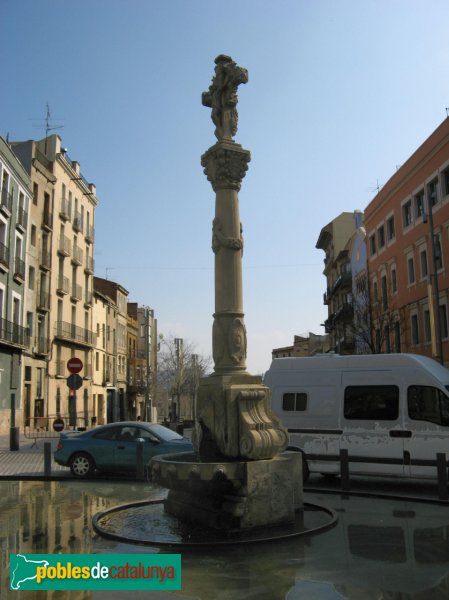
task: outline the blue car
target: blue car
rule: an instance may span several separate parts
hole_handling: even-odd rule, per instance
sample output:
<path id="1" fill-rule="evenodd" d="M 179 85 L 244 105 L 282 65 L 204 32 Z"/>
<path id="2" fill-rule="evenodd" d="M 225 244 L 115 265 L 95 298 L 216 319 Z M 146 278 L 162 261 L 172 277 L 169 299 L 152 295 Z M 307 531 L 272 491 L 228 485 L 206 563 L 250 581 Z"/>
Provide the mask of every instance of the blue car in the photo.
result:
<path id="1" fill-rule="evenodd" d="M 177 433 L 159 424 L 144 422 L 124 422 L 112 423 L 83 432 L 64 432 L 60 434 L 60 438 L 54 456 L 55 462 L 60 465 L 70 467 L 72 474 L 77 477 L 84 478 L 93 474 L 95 470 L 109 472 L 125 472 L 136 471 L 136 447 L 138 442 L 143 444 L 145 466 L 154 455 L 184 452 L 191 452 L 193 447 L 190 441 Z"/>

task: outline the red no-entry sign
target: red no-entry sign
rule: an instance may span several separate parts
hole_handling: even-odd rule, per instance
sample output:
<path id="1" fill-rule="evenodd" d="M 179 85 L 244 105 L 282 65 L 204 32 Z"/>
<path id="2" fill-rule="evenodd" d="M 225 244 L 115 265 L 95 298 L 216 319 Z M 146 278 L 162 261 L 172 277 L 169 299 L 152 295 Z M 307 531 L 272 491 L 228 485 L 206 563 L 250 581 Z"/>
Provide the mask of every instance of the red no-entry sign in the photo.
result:
<path id="1" fill-rule="evenodd" d="M 68 360 L 67 364 L 67 368 L 70 373 L 74 374 L 78 373 L 82 370 L 83 366 L 83 362 L 79 358 L 75 357 L 73 357 Z"/>

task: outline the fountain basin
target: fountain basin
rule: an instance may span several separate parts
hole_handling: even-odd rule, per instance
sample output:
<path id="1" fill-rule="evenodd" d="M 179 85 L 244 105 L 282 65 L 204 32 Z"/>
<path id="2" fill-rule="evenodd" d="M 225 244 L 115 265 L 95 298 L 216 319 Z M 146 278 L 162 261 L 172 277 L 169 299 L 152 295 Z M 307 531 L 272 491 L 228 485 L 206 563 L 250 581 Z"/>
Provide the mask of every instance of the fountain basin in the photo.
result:
<path id="1" fill-rule="evenodd" d="M 150 463 L 150 471 L 153 482 L 170 490 L 165 503 L 165 511 L 181 520 L 199 523 L 209 528 L 227 531 L 237 531 L 254 528 L 287 524 L 295 522 L 297 512 L 303 509 L 302 470 L 301 454 L 294 452 L 285 452 L 271 459 L 253 461 L 241 460 L 202 461 L 195 452 L 156 456 Z"/>

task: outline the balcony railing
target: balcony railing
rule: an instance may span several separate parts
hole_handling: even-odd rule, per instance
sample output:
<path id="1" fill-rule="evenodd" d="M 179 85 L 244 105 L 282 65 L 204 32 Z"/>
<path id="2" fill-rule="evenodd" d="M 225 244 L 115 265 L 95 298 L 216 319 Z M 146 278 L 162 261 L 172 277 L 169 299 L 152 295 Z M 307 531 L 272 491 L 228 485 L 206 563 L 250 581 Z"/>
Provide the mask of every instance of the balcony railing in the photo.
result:
<path id="1" fill-rule="evenodd" d="M 50 345 L 50 341 L 48 338 L 44 337 L 38 337 L 36 340 L 36 344 L 33 350 L 35 354 L 44 355 L 48 354 L 49 353 Z"/>
<path id="2" fill-rule="evenodd" d="M 58 278 L 57 290 L 55 290 L 59 293 L 68 294 L 70 290 L 70 283 L 68 278 L 64 276 L 60 275 Z"/>
<path id="3" fill-rule="evenodd" d="M 15 259 L 14 277 L 18 278 L 22 280 L 25 280 L 25 263 L 21 258 L 17 257 Z"/>
<path id="4" fill-rule="evenodd" d="M 53 225 L 53 214 L 51 211 L 47 210 L 43 212 L 42 223 L 46 228 L 51 229 L 52 229 Z"/>
<path id="5" fill-rule="evenodd" d="M 7 267 L 9 267 L 9 259 L 10 261 L 9 253 L 9 249 L 4 243 L 0 243 L 0 263 Z"/>
<path id="6" fill-rule="evenodd" d="M 82 289 L 81 285 L 77 284 L 72 284 L 71 299 L 77 301 L 81 300 L 82 298 Z"/>
<path id="7" fill-rule="evenodd" d="M 16 225 L 22 228 L 22 229 L 26 229 L 28 221 L 28 215 L 23 208 L 19 208 L 18 210 L 17 219 Z"/>
<path id="8" fill-rule="evenodd" d="M 86 226 L 85 237 L 86 241 L 90 243 L 93 243 L 94 239 L 94 228 L 91 226 Z"/>
<path id="9" fill-rule="evenodd" d="M 87 329 L 79 327 L 73 324 L 63 321 L 57 321 L 55 327 L 55 336 L 61 338 L 71 340 L 82 344 L 91 345 L 93 344 L 93 332 Z"/>
<path id="10" fill-rule="evenodd" d="M 5 319 L 0 319 L 0 339 L 1 341 L 22 346 L 29 346 L 29 330 L 26 328 L 9 321 Z"/>
<path id="11" fill-rule="evenodd" d="M 0 198 L 0 208 L 7 212 L 8 216 L 11 214 L 12 210 L 13 197 L 12 193 L 7 190 L 6 188 L 2 188 Z"/>
<path id="12" fill-rule="evenodd" d="M 83 252 L 81 248 L 75 244 L 73 244 L 72 253 L 72 262 L 79 265 L 82 265 L 83 261 Z"/>
<path id="13" fill-rule="evenodd" d="M 59 253 L 64 255 L 65 256 L 70 256 L 71 250 L 71 244 L 70 239 L 66 236 L 61 236 L 59 240 L 58 251 Z"/>
<path id="14" fill-rule="evenodd" d="M 93 257 L 89 256 L 86 256 L 85 269 L 87 272 L 92 273 L 94 272 L 94 261 Z"/>
<path id="15" fill-rule="evenodd" d="M 46 269 L 50 269 L 51 267 L 51 253 L 45 250 L 42 250 L 41 257 L 41 267 L 42 267 Z"/>
<path id="16" fill-rule="evenodd" d="M 74 216 L 73 223 L 73 229 L 78 232 L 82 232 L 83 228 L 83 224 L 81 214 L 82 213 L 76 212 Z"/>
<path id="17" fill-rule="evenodd" d="M 49 310 L 50 308 L 50 299 L 51 297 L 49 293 L 43 290 L 38 291 L 37 300 L 37 308 L 41 310 Z"/>
<path id="18" fill-rule="evenodd" d="M 71 219 L 71 208 L 69 204 L 68 199 L 62 196 L 61 201 L 61 207 L 59 213 L 60 218 L 65 221 L 67 221 Z"/>

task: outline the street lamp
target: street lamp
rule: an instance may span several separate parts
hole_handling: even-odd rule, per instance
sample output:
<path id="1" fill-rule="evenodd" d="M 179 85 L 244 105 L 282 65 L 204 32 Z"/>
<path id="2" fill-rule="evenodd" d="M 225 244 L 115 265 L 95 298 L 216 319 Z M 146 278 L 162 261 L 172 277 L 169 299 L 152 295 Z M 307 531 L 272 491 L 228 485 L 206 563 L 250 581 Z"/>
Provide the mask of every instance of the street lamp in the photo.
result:
<path id="1" fill-rule="evenodd" d="M 433 217 L 433 204 L 436 199 L 436 189 L 434 189 L 431 194 L 427 194 L 427 204 L 428 214 L 423 213 L 423 222 L 429 222 L 429 230 L 431 242 L 432 264 L 433 273 L 429 275 L 430 282 L 429 287 L 429 309 L 433 312 L 434 316 L 436 311 L 436 343 L 435 354 L 438 354 L 440 363 L 444 366 L 442 338 L 441 319 L 441 315 L 439 305 L 439 291 L 437 261 L 439 254 L 436 247 L 436 238 L 434 230 Z M 435 323 L 435 315 L 433 321 Z"/>

